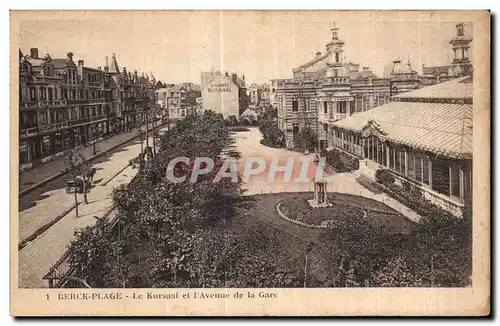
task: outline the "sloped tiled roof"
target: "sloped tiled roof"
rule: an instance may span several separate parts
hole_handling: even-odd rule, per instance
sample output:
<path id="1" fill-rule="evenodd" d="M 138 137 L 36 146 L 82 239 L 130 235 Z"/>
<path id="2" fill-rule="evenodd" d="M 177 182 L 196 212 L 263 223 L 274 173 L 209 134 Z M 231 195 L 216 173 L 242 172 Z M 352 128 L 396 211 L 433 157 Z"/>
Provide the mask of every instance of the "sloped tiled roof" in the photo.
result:
<path id="1" fill-rule="evenodd" d="M 419 149 L 454 158 L 470 158 L 472 154 L 472 127 L 473 117 L 472 106 L 468 104 L 429 103 L 411 102 L 392 102 L 367 111 L 356 113 L 348 118 L 334 122 L 332 126 L 353 131 L 360 132 L 371 123 L 377 124 L 386 138 L 394 142 Z"/>
<path id="2" fill-rule="evenodd" d="M 197 92 L 201 92 L 201 85 L 197 84 L 192 84 L 191 87 L 192 90 Z"/>
<path id="3" fill-rule="evenodd" d="M 423 67 L 423 74 L 426 75 L 431 75 L 438 74 L 438 75 L 446 73 L 447 74 L 449 70 L 450 66 L 433 66 L 431 67 Z"/>
<path id="4" fill-rule="evenodd" d="M 184 89 L 185 91 L 185 88 L 183 84 L 174 84 L 174 86 L 169 90 L 171 91 L 178 92 Z"/>
<path id="5" fill-rule="evenodd" d="M 44 61 L 42 58 L 38 58 L 36 59 L 29 56 L 26 56 L 25 59 L 33 66 L 39 66 L 43 65 Z"/>
<path id="6" fill-rule="evenodd" d="M 376 75 L 371 71 L 362 71 L 360 72 L 351 72 L 349 73 L 350 77 L 350 79 L 363 79 L 367 78 L 378 79 L 378 76 Z"/>
<path id="7" fill-rule="evenodd" d="M 68 59 L 52 59 L 52 62 L 54 66 L 54 68 L 63 68 L 66 64 Z"/>
<path id="8" fill-rule="evenodd" d="M 317 56 L 309 61 L 305 63 L 294 69 L 293 70 L 293 71 L 297 71 L 311 66 L 319 62 L 328 57 L 328 52 L 325 52 L 324 54 Z"/>
<path id="9" fill-rule="evenodd" d="M 473 93 L 473 86 L 470 76 L 465 76 L 445 82 L 422 88 L 408 92 L 402 93 L 393 97 L 396 99 L 412 99 L 416 98 L 427 99 L 472 99 Z"/>

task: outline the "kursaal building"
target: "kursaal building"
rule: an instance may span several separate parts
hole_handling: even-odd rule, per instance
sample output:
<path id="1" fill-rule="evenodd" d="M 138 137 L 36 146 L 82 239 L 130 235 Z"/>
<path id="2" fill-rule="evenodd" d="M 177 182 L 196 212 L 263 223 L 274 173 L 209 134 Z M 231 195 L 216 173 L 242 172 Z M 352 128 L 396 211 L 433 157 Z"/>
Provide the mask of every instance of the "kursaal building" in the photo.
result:
<path id="1" fill-rule="evenodd" d="M 379 78 L 366 67 L 359 71 L 359 65 L 346 61 L 342 49 L 344 42 L 338 38 L 338 28 L 332 28 L 333 37 L 326 45 L 326 54 L 317 53 L 316 58 L 293 70 L 294 78 L 272 81 L 276 88 L 276 103 L 278 111 L 278 126 L 285 134 L 287 147 L 293 147 L 297 135 L 305 128 L 310 128 L 318 134 L 319 150 L 340 149 L 343 153 L 361 159 L 359 173 L 368 178 L 375 178 L 375 171 L 381 168 L 388 169 L 396 178 L 397 182 L 404 180 L 421 189 L 425 198 L 460 217 L 472 200 L 472 141 L 473 69 L 469 55 L 472 39 L 464 34 L 464 23 L 457 23 L 456 36 L 449 42 L 455 56 L 449 66 L 423 66 L 423 75 L 418 75 L 409 64 L 397 59 L 385 67 L 384 78 Z"/>

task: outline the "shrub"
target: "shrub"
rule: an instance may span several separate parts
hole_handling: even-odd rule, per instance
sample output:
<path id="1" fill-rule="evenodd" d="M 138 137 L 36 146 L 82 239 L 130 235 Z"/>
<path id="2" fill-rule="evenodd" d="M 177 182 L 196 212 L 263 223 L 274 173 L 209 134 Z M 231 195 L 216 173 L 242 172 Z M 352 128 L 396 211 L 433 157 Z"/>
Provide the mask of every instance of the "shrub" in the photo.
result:
<path id="1" fill-rule="evenodd" d="M 318 137 L 317 135 L 312 129 L 308 128 L 304 128 L 297 136 L 294 142 L 294 147 L 297 149 L 305 151 L 313 151 L 317 148 L 318 142 Z"/>
<path id="2" fill-rule="evenodd" d="M 393 174 L 389 171 L 386 169 L 378 169 L 376 172 L 376 178 L 377 182 L 382 183 L 380 184 L 387 185 L 394 184 L 395 180 L 395 178 Z"/>
<path id="3" fill-rule="evenodd" d="M 326 161 L 337 173 L 341 173 L 348 172 L 359 169 L 359 159 L 353 156 L 341 151 L 337 149 L 333 149 L 326 152 Z"/>

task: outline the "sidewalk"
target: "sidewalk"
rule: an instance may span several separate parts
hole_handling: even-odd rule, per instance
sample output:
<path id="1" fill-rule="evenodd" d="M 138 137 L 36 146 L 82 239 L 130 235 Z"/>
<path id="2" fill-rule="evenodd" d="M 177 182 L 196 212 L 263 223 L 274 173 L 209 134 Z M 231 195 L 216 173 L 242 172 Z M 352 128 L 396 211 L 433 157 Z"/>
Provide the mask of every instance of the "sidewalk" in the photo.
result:
<path id="1" fill-rule="evenodd" d="M 34 240 L 49 227 L 65 217 L 70 212 L 74 209 L 75 204 L 74 195 L 66 193 L 65 188 L 65 180 L 60 178 L 53 178 L 56 179 L 20 198 L 19 226 L 18 230 L 19 234 L 19 246 L 21 247 Z M 110 150 L 104 159 L 98 159 L 93 161 L 92 166 L 97 169 L 94 178 L 95 183 L 87 195 L 89 202 L 100 198 L 100 189 L 107 189 L 109 195 L 112 189 L 109 184 L 114 179 L 118 177 L 129 164 L 130 159 L 135 158 L 140 151 L 141 146 L 139 141 L 132 141 L 119 146 L 117 150 Z M 80 203 L 83 199 L 83 194 L 77 194 Z M 80 204 L 79 208 L 84 204 Z"/>
<path id="2" fill-rule="evenodd" d="M 73 238 L 74 230 L 95 224 L 96 220 L 94 216 L 101 217 L 111 208 L 113 204 L 109 194 L 112 189 L 121 184 L 130 182 L 136 172 L 129 166 L 118 176 L 111 181 L 110 184 L 104 187 L 96 187 L 89 197 L 89 204 L 79 204 L 79 216 L 77 219 L 74 209 L 57 223 L 51 227 L 32 243 L 28 245 L 19 252 L 18 275 L 18 287 L 23 288 L 36 288 L 47 287 L 48 283 L 43 278 L 52 266 L 64 253 Z"/>
<path id="3" fill-rule="evenodd" d="M 34 168 L 27 170 L 19 175 L 19 192 L 20 196 L 24 195 L 29 192 L 60 176 L 66 168 L 65 158 L 62 156 L 58 158 L 34 167 Z M 132 129 L 132 131 L 123 133 L 101 141 L 96 143 L 96 155 L 93 155 L 93 145 L 91 144 L 81 150 L 81 152 L 86 159 L 90 161 L 121 145 L 122 145 L 138 137 L 137 133 L 138 129 Z M 140 127 L 144 131 L 146 130 L 146 126 L 144 125 Z M 160 122 L 157 123 L 157 128 L 161 126 Z"/>

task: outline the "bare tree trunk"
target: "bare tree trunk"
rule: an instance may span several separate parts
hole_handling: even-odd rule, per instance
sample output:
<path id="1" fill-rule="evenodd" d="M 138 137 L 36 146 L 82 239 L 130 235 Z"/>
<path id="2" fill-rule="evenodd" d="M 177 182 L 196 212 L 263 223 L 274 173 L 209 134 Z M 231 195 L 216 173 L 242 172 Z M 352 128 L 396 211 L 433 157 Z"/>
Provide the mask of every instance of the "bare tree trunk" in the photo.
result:
<path id="1" fill-rule="evenodd" d="M 84 200 L 84 204 L 88 204 L 87 192 L 86 183 L 86 179 L 84 174 L 83 179 L 83 190 Z"/>
<path id="2" fill-rule="evenodd" d="M 76 176 L 73 167 L 72 173 L 74 186 L 75 186 L 74 190 L 75 208 L 76 215 L 77 219 L 79 217 L 78 202 L 76 188 Z"/>

